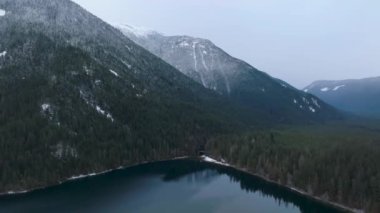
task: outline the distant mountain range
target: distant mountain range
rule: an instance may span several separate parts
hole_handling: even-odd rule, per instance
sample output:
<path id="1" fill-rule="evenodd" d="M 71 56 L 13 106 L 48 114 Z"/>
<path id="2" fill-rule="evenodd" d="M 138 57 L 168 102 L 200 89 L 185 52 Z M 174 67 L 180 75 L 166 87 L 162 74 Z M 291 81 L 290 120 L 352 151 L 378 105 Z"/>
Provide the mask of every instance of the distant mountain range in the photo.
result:
<path id="1" fill-rule="evenodd" d="M 380 77 L 373 77 L 375 78 L 370 78 L 354 80 L 328 81 L 317 81 L 306 87 L 304 91 L 315 95 L 323 100 L 339 109 L 360 115 L 365 116 L 371 116 L 380 117 Z"/>
<path id="2" fill-rule="evenodd" d="M 300 91 L 283 81 L 274 78 L 265 73 L 258 70 L 244 61 L 237 59 L 231 56 L 207 39 L 195 38 L 188 36 L 167 36 L 152 30 L 148 30 L 127 25 L 116 25 L 125 35 L 140 45 L 167 62 L 189 77 L 205 87 L 225 96 L 229 99 L 248 107 L 251 109 L 258 109 L 262 110 L 264 114 L 270 114 L 273 120 L 286 123 L 293 122 L 318 120 L 332 116 L 337 112 L 334 109 L 316 97 L 307 93 Z"/>

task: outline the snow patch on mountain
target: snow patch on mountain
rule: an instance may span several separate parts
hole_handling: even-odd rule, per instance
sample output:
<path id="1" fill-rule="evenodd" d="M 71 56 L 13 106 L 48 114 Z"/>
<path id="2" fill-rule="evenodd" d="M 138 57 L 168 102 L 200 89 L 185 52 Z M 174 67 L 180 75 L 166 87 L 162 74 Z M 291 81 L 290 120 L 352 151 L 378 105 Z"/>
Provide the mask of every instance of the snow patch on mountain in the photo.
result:
<path id="1" fill-rule="evenodd" d="M 200 54 L 201 56 L 201 58 L 203 66 L 206 70 L 207 71 L 209 71 L 208 65 L 207 67 L 204 56 L 204 54 Z M 205 52 L 204 50 L 203 53 Z"/>
<path id="2" fill-rule="evenodd" d="M 313 98 L 312 99 L 313 104 L 319 108 L 321 108 L 321 107 L 317 100 Z"/>
<path id="3" fill-rule="evenodd" d="M 197 41 L 194 41 L 192 45 L 193 51 L 194 66 L 195 72 L 196 70 L 197 74 L 198 72 L 201 79 L 202 85 L 207 88 L 207 86 L 203 73 L 199 71 L 198 66 L 198 58 L 196 52 L 197 47 L 198 43 Z"/>
<path id="4" fill-rule="evenodd" d="M 96 78 L 95 83 L 98 87 L 102 82 L 101 80 L 97 79 Z"/>
<path id="5" fill-rule="evenodd" d="M 53 108 L 51 105 L 52 104 L 47 103 L 43 103 L 41 106 L 41 113 L 51 121 L 56 120 L 54 119 L 55 115 Z M 56 123 L 59 125 L 59 122 Z"/>
<path id="6" fill-rule="evenodd" d="M 227 166 L 231 166 L 227 163 L 226 163 L 224 159 L 221 159 L 221 161 L 219 161 L 205 155 L 201 156 L 201 159 L 205 162 L 216 164 Z"/>
<path id="7" fill-rule="evenodd" d="M 114 75 L 117 77 L 119 77 L 119 74 L 116 72 L 110 69 L 109 71 Z"/>
<path id="8" fill-rule="evenodd" d="M 314 107 L 309 106 L 310 111 L 314 113 L 317 111 L 313 108 Z"/>
<path id="9" fill-rule="evenodd" d="M 340 85 L 335 87 L 334 86 L 333 91 L 336 91 L 343 87 L 345 87 L 345 85 Z"/>
<path id="10" fill-rule="evenodd" d="M 128 63 L 122 60 L 122 63 L 129 69 L 133 68 L 131 67 L 133 66 Z"/>
<path id="11" fill-rule="evenodd" d="M 0 17 L 5 16 L 6 15 L 6 11 L 2 9 L 0 9 Z"/>
<path id="12" fill-rule="evenodd" d="M 93 73 L 92 70 L 90 70 L 87 66 L 83 66 L 84 72 L 85 70 L 86 75 L 92 76 Z"/>
<path id="13" fill-rule="evenodd" d="M 123 24 L 114 24 L 115 27 L 123 31 L 124 32 L 128 32 L 135 35 L 135 36 L 140 37 L 148 37 L 150 35 L 155 34 L 159 34 L 156 31 L 148 29 L 148 28 L 136 26 L 129 25 Z"/>
<path id="14" fill-rule="evenodd" d="M 45 112 L 49 110 L 50 108 L 50 104 L 45 103 L 41 105 L 41 109 Z"/>
<path id="15" fill-rule="evenodd" d="M 330 90 L 330 88 L 326 87 L 320 89 L 322 92 L 326 92 Z"/>
<path id="16" fill-rule="evenodd" d="M 183 41 L 178 45 L 181 47 L 189 47 L 190 45 L 187 41 Z"/>
<path id="17" fill-rule="evenodd" d="M 108 113 L 99 106 L 96 106 L 96 108 L 97 112 L 105 116 L 113 122 L 114 120 L 114 119 L 110 113 Z"/>
<path id="18" fill-rule="evenodd" d="M 0 57 L 5 57 L 7 53 L 7 51 L 2 51 L 4 52 L 0 52 Z"/>
<path id="19" fill-rule="evenodd" d="M 80 90 L 80 96 L 86 103 L 87 104 L 93 108 L 100 114 L 104 116 L 113 122 L 114 122 L 114 118 L 113 117 L 110 113 L 103 109 L 98 105 L 97 105 L 95 100 L 92 96 L 91 93 Z"/>

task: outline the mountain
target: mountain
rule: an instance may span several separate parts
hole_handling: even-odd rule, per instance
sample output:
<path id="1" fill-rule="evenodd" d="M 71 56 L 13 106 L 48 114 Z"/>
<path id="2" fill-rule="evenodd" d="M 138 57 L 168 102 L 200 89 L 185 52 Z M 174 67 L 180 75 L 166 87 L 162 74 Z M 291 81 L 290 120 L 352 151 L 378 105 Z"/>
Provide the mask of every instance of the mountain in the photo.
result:
<path id="1" fill-rule="evenodd" d="M 195 154 L 211 134 L 225 133 L 266 120 L 266 115 L 256 117 L 252 110 L 248 111 L 226 100 L 215 92 L 206 89 L 160 59 L 134 43 L 116 29 L 91 14 L 73 2 L 66 0 L 0 0 L 1 17 L 0 22 L 0 193 L 12 190 L 21 190 L 53 184 L 76 175 L 92 173 L 148 161 L 167 159 L 179 156 Z"/>
<path id="2" fill-rule="evenodd" d="M 180 72 L 175 68 L 138 45 L 116 29 L 69 0 L 0 0 L 0 194 L 4 192 L 34 188 L 57 183 L 78 175 L 93 173 L 149 161 L 168 159 L 179 156 L 196 154 L 212 136 L 241 131 L 245 129 L 272 126 L 278 123 L 295 121 L 305 123 L 317 122 L 339 117 L 339 113 L 313 96 L 305 93 L 301 93 L 288 85 L 270 77 L 263 73 L 254 71 L 239 72 L 235 77 L 239 78 L 242 86 L 236 87 L 234 79 L 227 78 L 231 87 L 218 92 L 242 99 L 246 98 L 251 105 L 246 106 L 206 88 Z M 253 69 L 248 65 L 230 57 L 232 67 L 237 70 Z M 264 102 L 251 102 L 250 95 L 258 95 Z M 251 79 L 257 79 L 259 89 L 250 87 Z M 222 88 L 223 82 L 215 86 Z M 281 102 L 291 102 L 285 105 Z M 235 88 L 249 88 L 239 90 Z"/>
<path id="3" fill-rule="evenodd" d="M 365 205 L 377 207 L 380 178 L 376 158 L 378 154 L 378 127 L 337 128 L 336 123 L 330 124 L 324 121 L 342 118 L 341 113 L 311 94 L 299 91 L 283 81 L 273 78 L 242 61 L 230 56 L 207 40 L 187 37 L 166 37 L 152 31 L 135 30 L 136 37 L 156 45 L 154 38 L 170 43 L 172 39 L 181 39 L 168 50 L 166 46 L 158 46 L 160 51 L 166 52 L 170 58 L 178 54 L 178 63 L 168 63 L 140 46 L 116 29 L 69 0 L 0 0 L 0 194 L 33 189 L 89 175 L 146 162 L 170 159 L 181 156 L 194 156 L 203 151 L 225 159 L 238 167 L 247 169 L 279 183 L 307 191 L 314 191 L 316 196 L 359 207 Z M 285 128 L 282 124 L 302 124 L 301 128 L 295 126 Z M 181 72 L 187 67 L 186 75 Z M 372 180 L 364 185 L 365 180 Z M 312 123 L 321 125 L 305 125 Z M 312 129 L 312 133 L 305 129 Z"/>
<path id="4" fill-rule="evenodd" d="M 127 25 L 114 25 L 129 38 L 175 67 L 189 77 L 193 79 L 206 88 L 213 90 L 233 101 L 241 104 L 251 109 L 263 109 L 263 113 L 269 113 L 278 122 L 288 123 L 311 120 L 316 120 L 336 116 L 336 110 L 326 104 L 317 97 L 296 89 L 285 82 L 274 78 L 265 73 L 258 70 L 247 63 L 231 56 L 207 39 L 195 38 L 187 36 L 166 36 L 155 31 L 138 28 Z"/>
<path id="5" fill-rule="evenodd" d="M 371 116 L 380 117 L 380 77 L 373 78 L 369 78 L 356 80 L 326 81 L 317 81 L 306 87 L 304 90 L 305 91 L 317 96 L 326 102 L 340 109 L 353 113 L 364 116 Z"/>

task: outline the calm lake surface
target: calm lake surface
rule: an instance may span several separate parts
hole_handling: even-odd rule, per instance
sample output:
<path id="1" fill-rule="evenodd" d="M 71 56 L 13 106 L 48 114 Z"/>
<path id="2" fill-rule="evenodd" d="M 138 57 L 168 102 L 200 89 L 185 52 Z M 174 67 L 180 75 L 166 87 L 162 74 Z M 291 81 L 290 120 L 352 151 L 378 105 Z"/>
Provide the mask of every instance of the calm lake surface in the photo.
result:
<path id="1" fill-rule="evenodd" d="M 154 163 L 121 170 L 98 176 L 77 180 L 60 185 L 22 195 L 0 197 L 0 212 L 30 213 L 83 212 L 95 212 L 104 213 L 108 212 L 155 213 L 201 213 L 205 212 L 230 213 L 242 213 L 246 212 L 259 213 L 283 213 L 312 212 L 321 213 L 340 212 L 297 195 L 283 188 L 269 184 L 259 179 L 230 168 L 225 168 L 207 163 L 187 160 Z"/>

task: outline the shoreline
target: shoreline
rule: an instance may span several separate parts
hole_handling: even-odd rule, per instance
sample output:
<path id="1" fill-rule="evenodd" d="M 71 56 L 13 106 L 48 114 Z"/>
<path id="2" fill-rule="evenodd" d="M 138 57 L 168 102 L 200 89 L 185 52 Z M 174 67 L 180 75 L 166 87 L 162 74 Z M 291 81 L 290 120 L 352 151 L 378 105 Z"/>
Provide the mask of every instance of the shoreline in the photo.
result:
<path id="1" fill-rule="evenodd" d="M 329 201 L 324 200 L 316 196 L 310 194 L 302 190 L 298 189 L 294 187 L 290 187 L 269 179 L 261 175 L 252 172 L 244 168 L 242 168 L 229 164 L 224 161 L 218 161 L 208 156 L 201 156 L 202 161 L 205 162 L 234 169 L 234 170 L 242 172 L 261 179 L 267 182 L 284 188 L 292 192 L 305 197 L 313 200 L 313 201 L 321 203 L 346 212 L 355 213 L 365 213 L 364 210 L 356 209 L 335 202 Z"/>
<path id="2" fill-rule="evenodd" d="M 12 191 L 4 192 L 0 193 L 0 197 L 14 196 L 32 193 L 36 191 L 45 189 L 51 187 L 57 186 L 74 181 L 87 178 L 92 177 L 103 175 L 112 172 L 153 163 L 157 163 L 162 162 L 180 160 L 194 160 L 196 159 L 208 163 L 224 167 L 231 168 L 237 171 L 243 172 L 250 175 L 261 179 L 267 182 L 284 188 L 292 192 L 305 197 L 313 200 L 313 201 L 321 203 L 343 211 L 354 213 L 364 213 L 363 210 L 351 208 L 342 204 L 324 200 L 299 189 L 280 184 L 261 175 L 252 172 L 244 168 L 240 168 L 236 166 L 229 164 L 222 159 L 222 161 L 216 160 L 208 156 L 202 155 L 204 156 L 194 157 L 189 156 L 175 157 L 170 159 L 154 161 L 149 161 L 138 163 L 132 165 L 126 166 L 120 166 L 116 168 L 103 171 L 102 172 L 76 175 L 57 182 L 57 184 L 48 185 L 43 187 L 39 187 L 26 190 L 16 191 Z"/>
<path id="3" fill-rule="evenodd" d="M 106 170 L 99 172 L 91 172 L 93 173 L 75 175 L 65 179 L 57 181 L 57 183 L 41 187 L 38 187 L 24 190 L 16 191 L 11 190 L 11 191 L 4 192 L 0 192 L 0 199 L 1 197 L 14 196 L 21 195 L 31 193 L 36 191 L 45 189 L 51 187 L 57 186 L 77 180 L 93 177 L 106 174 L 112 172 L 126 169 L 138 166 L 146 165 L 146 164 L 163 162 L 168 161 L 180 160 L 187 159 L 191 159 L 191 157 L 187 156 L 182 156 L 180 157 L 175 157 L 170 159 L 153 161 L 147 161 L 130 165 L 128 166 L 120 166 L 116 168 Z"/>

